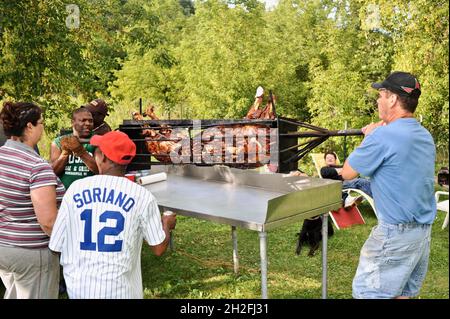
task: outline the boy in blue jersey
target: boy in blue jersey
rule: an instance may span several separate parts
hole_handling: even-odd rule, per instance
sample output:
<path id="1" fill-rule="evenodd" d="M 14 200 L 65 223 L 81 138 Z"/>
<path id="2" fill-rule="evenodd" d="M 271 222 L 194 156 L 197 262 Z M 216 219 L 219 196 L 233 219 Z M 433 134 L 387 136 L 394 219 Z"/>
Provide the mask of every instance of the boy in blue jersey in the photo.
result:
<path id="1" fill-rule="evenodd" d="M 371 124 L 364 128 L 365 138 L 359 147 L 351 154 L 344 164 L 341 175 L 346 180 L 354 178 L 360 173 L 371 178 L 371 187 L 378 216 L 378 224 L 372 231 L 361 251 L 359 263 L 353 283 L 353 298 L 407 298 L 417 296 L 427 272 L 430 248 L 431 226 L 436 216 L 436 204 L 434 198 L 434 180 L 435 146 L 432 135 L 413 117 L 421 91 L 419 81 L 412 75 L 405 72 L 393 72 L 381 83 L 373 83 L 372 87 L 380 92 L 377 100 L 380 122 Z"/>

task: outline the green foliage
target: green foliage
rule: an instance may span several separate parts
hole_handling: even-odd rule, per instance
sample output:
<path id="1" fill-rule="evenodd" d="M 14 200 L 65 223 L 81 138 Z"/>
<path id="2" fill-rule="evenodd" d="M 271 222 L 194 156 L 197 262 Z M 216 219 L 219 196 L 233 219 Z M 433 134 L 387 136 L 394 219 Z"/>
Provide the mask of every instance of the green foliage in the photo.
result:
<path id="1" fill-rule="evenodd" d="M 449 135 L 448 18 L 449 6 L 446 1 L 357 0 L 345 1 L 323 0 L 283 0 L 271 11 L 265 11 L 264 4 L 256 0 L 131 0 L 125 1 L 103 0 L 76 0 L 80 13 L 80 26 L 74 29 L 67 27 L 68 20 L 73 14 L 66 11 L 66 4 L 59 0 L 51 1 L 3 1 L 0 7 L 0 95 L 2 99 L 35 100 L 46 108 L 47 133 L 51 136 L 65 124 L 71 109 L 97 97 L 106 98 L 119 114 L 129 114 L 140 98 L 157 106 L 156 113 L 162 118 L 242 118 L 252 103 L 256 86 L 261 85 L 275 94 L 278 114 L 331 129 L 358 128 L 378 119 L 374 90 L 370 88 L 370 83 L 381 80 L 394 70 L 402 70 L 414 73 L 422 83 L 423 91 L 416 114 L 435 139 L 439 154 L 447 154 Z M 344 139 L 332 138 L 322 147 L 331 147 L 342 153 Z M 358 144 L 360 138 L 348 138 L 349 150 Z"/>
<path id="2" fill-rule="evenodd" d="M 161 2 L 157 1 L 144 5 L 141 16 L 134 26 L 127 28 L 130 33 L 136 32 L 136 25 L 146 33 L 150 41 L 146 42 L 133 36 L 127 48 L 127 58 L 123 60 L 121 69 L 115 72 L 117 79 L 110 87 L 111 96 L 118 102 L 130 103 L 138 98 L 142 98 L 160 106 L 160 111 L 170 114 L 176 106 L 182 105 L 181 97 L 182 75 L 179 71 L 177 58 L 173 52 L 179 41 L 181 32 L 186 18 L 184 10 L 176 0 Z"/>
<path id="3" fill-rule="evenodd" d="M 389 73 L 392 62 L 392 40 L 385 34 L 371 30 L 363 30 L 358 12 L 363 9 L 355 2 L 350 6 L 344 8 L 338 4 L 334 7 L 330 6 L 328 10 L 335 13 L 331 18 L 328 14 L 328 20 L 322 29 L 318 30 L 317 40 L 321 49 L 321 54 L 326 57 L 326 64 L 316 59 L 311 62 L 311 96 L 308 101 L 309 110 L 313 115 L 313 123 L 319 126 L 326 127 L 330 129 L 357 128 L 361 127 L 372 121 L 377 120 L 374 92 L 370 88 L 370 83 Z M 330 141 L 322 146 L 340 152 L 343 147 L 343 139 Z M 360 139 L 352 138 L 347 140 L 349 149 L 353 148 L 360 143 Z"/>
<path id="4" fill-rule="evenodd" d="M 441 1 L 422 1 L 412 2 L 410 9 L 411 15 L 409 23 L 405 26 L 401 36 L 396 43 L 395 62 L 394 69 L 406 70 L 416 74 L 421 82 L 423 94 L 416 112 L 423 116 L 423 124 L 432 134 L 439 149 L 448 149 L 449 131 L 448 132 L 449 116 L 449 78 L 448 74 L 449 66 L 449 23 L 448 19 L 449 11 L 448 3 Z"/>
<path id="5" fill-rule="evenodd" d="M 79 13 L 67 11 L 65 2 L 57 0 L 44 2 L 40 1 L 27 1 L 3 2 L 1 8 L 1 29 L 0 48 L 2 55 L 0 62 L 0 85 L 3 99 L 30 100 L 39 103 L 44 107 L 48 133 L 54 133 L 62 126 L 61 119 L 66 118 L 68 113 L 80 104 L 78 96 L 85 101 L 106 90 L 112 69 L 117 67 L 114 59 L 121 54 L 119 50 L 115 50 L 112 43 L 108 44 L 108 39 L 107 20 L 97 19 L 105 16 L 108 10 L 101 10 L 106 7 L 90 1 L 77 1 Z M 75 21 L 79 21 L 78 27 L 71 28 Z M 107 6 L 111 10 L 121 11 L 113 7 Z M 101 1 L 112 5 L 113 1 Z"/>
<path id="6" fill-rule="evenodd" d="M 201 118 L 239 118 L 244 116 L 249 106 L 252 102 L 255 89 L 258 85 L 266 85 L 266 79 L 270 75 L 265 73 L 267 64 L 263 59 L 268 45 L 264 38 L 264 27 L 265 23 L 262 17 L 264 12 L 262 5 L 254 6 L 249 10 L 244 6 L 237 6 L 231 9 L 224 2 L 216 0 L 202 3 L 197 6 L 195 16 L 188 21 L 188 26 L 185 30 L 177 52 L 180 62 L 180 70 L 184 77 L 184 89 L 182 93 L 192 111 L 193 116 Z"/>
<path id="7" fill-rule="evenodd" d="M 12 98 L 18 100 L 24 100 L 45 101 L 43 106 L 52 105 L 49 118 L 56 118 L 68 109 L 70 104 L 65 104 L 69 100 L 70 92 L 74 87 L 73 79 L 79 78 L 86 70 L 82 62 L 83 58 L 73 35 L 64 25 L 66 16 L 64 3 L 60 1 L 45 2 L 37 1 L 4 2 L 1 8 L 1 29 L 0 48 L 2 55 L 0 62 L 0 85 L 2 89 L 4 98 Z"/>

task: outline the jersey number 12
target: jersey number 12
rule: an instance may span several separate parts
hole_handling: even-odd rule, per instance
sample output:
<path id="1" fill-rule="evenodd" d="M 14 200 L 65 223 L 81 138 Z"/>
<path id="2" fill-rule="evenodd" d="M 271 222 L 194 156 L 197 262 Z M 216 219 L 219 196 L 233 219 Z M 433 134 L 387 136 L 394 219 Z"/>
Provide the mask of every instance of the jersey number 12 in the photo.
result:
<path id="1" fill-rule="evenodd" d="M 106 222 L 108 219 L 112 219 L 116 220 L 116 226 L 112 227 L 104 226 L 97 234 L 97 241 L 98 245 L 92 241 L 92 209 L 85 209 L 80 215 L 81 220 L 85 221 L 84 234 L 84 241 L 80 243 L 80 250 L 87 250 L 103 252 L 116 252 L 122 250 L 122 240 L 117 240 L 111 244 L 105 243 L 105 236 L 117 236 L 123 231 L 124 227 L 124 217 L 120 212 L 116 211 L 106 211 L 102 213 L 99 217 L 99 221 L 102 223 Z"/>

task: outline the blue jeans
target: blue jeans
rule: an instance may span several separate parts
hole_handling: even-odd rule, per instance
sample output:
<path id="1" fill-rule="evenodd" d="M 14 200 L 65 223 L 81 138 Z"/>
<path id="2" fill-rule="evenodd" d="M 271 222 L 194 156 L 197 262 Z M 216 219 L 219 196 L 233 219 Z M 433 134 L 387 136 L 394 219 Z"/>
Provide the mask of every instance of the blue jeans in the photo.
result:
<path id="1" fill-rule="evenodd" d="M 389 224 L 379 221 L 379 224 L 373 228 L 369 237 L 362 248 L 358 267 L 353 282 L 353 297 L 361 299 L 371 299 L 394 298 L 400 296 L 412 297 L 417 296 L 421 287 L 427 271 L 430 251 L 431 229 L 431 225 L 425 224 L 410 223 L 406 224 Z"/>
<path id="2" fill-rule="evenodd" d="M 343 182 L 342 189 L 344 190 L 349 188 L 353 188 L 358 189 L 362 191 L 371 197 L 373 197 L 372 194 L 370 180 L 363 178 L 354 178 L 356 179 L 348 180 L 344 180 Z"/>

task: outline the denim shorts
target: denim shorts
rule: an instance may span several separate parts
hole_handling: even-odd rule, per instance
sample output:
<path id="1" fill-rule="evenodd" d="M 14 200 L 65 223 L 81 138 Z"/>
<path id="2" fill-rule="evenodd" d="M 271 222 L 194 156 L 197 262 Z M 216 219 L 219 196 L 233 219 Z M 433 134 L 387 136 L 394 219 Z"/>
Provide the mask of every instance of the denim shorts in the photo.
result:
<path id="1" fill-rule="evenodd" d="M 431 225 L 413 223 L 396 225 L 384 223 L 379 220 L 379 224 L 373 228 L 369 237 L 362 248 L 358 267 L 353 282 L 353 297 L 360 299 L 377 299 L 394 298 L 400 296 L 412 297 L 417 296 L 427 272 L 430 249 L 431 231 Z"/>

